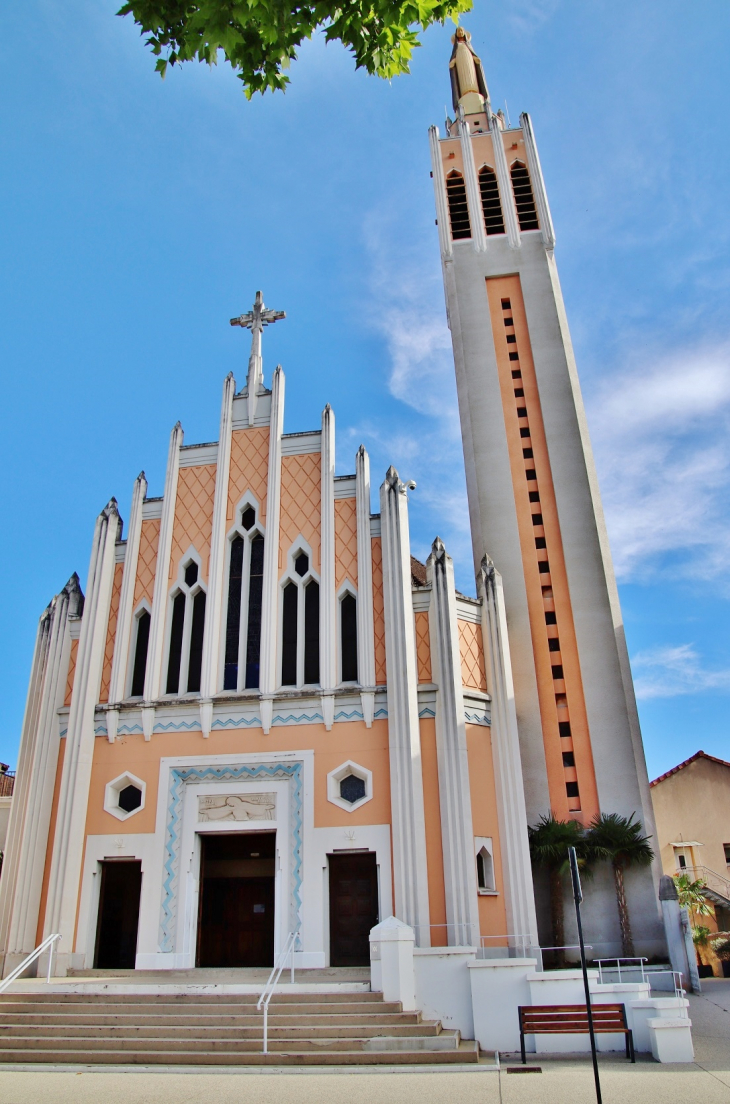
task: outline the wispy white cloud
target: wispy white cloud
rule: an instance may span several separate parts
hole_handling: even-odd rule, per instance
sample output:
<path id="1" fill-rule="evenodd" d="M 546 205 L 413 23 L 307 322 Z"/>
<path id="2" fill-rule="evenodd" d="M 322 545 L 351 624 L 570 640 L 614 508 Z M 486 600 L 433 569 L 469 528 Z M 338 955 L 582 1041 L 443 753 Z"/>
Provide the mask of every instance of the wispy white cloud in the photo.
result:
<path id="1" fill-rule="evenodd" d="M 730 345 L 719 345 L 713 348 L 689 350 L 658 358 L 647 367 L 647 357 L 627 371 L 603 380 L 588 399 L 589 420 L 616 571 L 621 580 L 643 580 L 657 572 L 678 571 L 705 579 L 715 579 L 730 567 L 730 378 Z"/>
<path id="2" fill-rule="evenodd" d="M 725 691 L 730 690 L 730 669 L 709 670 L 704 668 L 700 656 L 691 643 L 672 646 L 660 646 L 643 651 L 633 657 L 634 683 L 637 697 L 642 700 L 665 698 L 714 690 Z"/>

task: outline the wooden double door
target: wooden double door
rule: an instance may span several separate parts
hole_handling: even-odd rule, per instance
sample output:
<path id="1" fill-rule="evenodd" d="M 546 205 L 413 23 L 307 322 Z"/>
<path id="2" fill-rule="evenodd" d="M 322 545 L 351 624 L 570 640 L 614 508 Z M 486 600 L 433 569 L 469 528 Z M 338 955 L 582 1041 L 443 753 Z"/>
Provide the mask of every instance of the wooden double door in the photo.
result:
<path id="1" fill-rule="evenodd" d="M 371 928 L 378 923 L 378 891 L 376 854 L 372 852 L 356 853 L 348 852 L 328 855 L 329 866 L 330 960 L 331 966 L 369 966 L 369 935 Z"/>
<path id="2" fill-rule="evenodd" d="M 197 957 L 196 965 L 200 967 L 241 967 L 272 966 L 274 956 L 275 888 L 275 832 L 247 832 L 200 836 L 202 848 Z"/>

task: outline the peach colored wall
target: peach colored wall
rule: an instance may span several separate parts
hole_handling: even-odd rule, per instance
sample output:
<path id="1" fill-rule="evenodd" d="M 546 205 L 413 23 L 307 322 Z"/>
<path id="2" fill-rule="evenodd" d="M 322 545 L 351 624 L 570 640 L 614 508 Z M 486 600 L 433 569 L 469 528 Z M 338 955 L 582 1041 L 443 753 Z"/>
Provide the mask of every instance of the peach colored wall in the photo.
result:
<path id="1" fill-rule="evenodd" d="M 419 721 L 422 763 L 429 901 L 429 909 L 431 929 L 430 936 L 432 946 L 448 946 L 448 932 L 446 926 L 446 909 L 439 790 L 435 724 L 434 719 L 424 718 Z"/>
<path id="2" fill-rule="evenodd" d="M 268 469 L 269 431 L 268 427 L 232 431 L 227 521 L 229 526 L 233 524 L 235 507 L 248 489 L 255 496 L 260 506 L 260 523 L 265 526 Z"/>
<path id="3" fill-rule="evenodd" d="M 502 134 L 502 139 L 509 168 L 515 160 L 520 161 L 527 169 L 527 159 L 523 135 L 522 131 L 514 131 Z"/>
<path id="4" fill-rule="evenodd" d="M 502 867 L 491 738 L 491 730 L 485 727 L 466 724 L 466 732 L 473 828 L 474 836 L 492 837 L 493 843 L 495 883 L 499 896 L 479 896 L 480 931 L 484 935 L 502 935 L 507 933 Z M 500 940 L 487 941 L 486 946 L 499 946 Z"/>
<path id="5" fill-rule="evenodd" d="M 381 538 L 372 538 L 372 570 L 374 621 L 375 676 L 377 685 L 385 685 L 387 676 L 386 669 L 384 610 L 382 552 Z"/>
<path id="6" fill-rule="evenodd" d="M 161 519 L 157 518 L 142 521 L 137 569 L 137 577 L 135 582 L 134 607 L 145 597 L 151 605 L 153 597 Z"/>
<path id="7" fill-rule="evenodd" d="M 430 683 L 432 678 L 430 654 L 429 621 L 428 613 L 418 611 L 415 615 L 415 626 L 417 653 L 418 675 L 418 683 Z"/>
<path id="8" fill-rule="evenodd" d="M 39 911 L 39 916 L 36 937 L 36 947 L 43 941 L 43 935 L 51 864 L 55 835 L 56 821 L 66 743 L 65 739 L 61 738 L 52 801 L 48 839 L 47 843 Z"/>
<path id="9" fill-rule="evenodd" d="M 470 622 L 458 620 L 459 640 L 463 686 L 486 692 L 487 688 L 483 643 L 481 626 Z"/>
<path id="10" fill-rule="evenodd" d="M 335 510 L 335 584 L 337 589 L 347 580 L 356 587 L 358 583 L 356 498 L 336 499 L 334 504 Z"/>
<path id="11" fill-rule="evenodd" d="M 115 639 L 117 625 L 122 579 L 124 564 L 116 563 L 115 569 L 110 606 L 101 682 L 99 698 L 99 702 L 107 702 L 108 698 Z"/>
<path id="12" fill-rule="evenodd" d="M 489 166 L 495 172 L 495 164 L 492 139 L 491 134 L 479 134 L 472 137 L 472 147 L 476 170 L 478 175 L 480 169 L 485 165 Z"/>
<path id="13" fill-rule="evenodd" d="M 69 663 L 64 700 L 64 706 L 69 707 L 71 702 L 76 666 L 79 640 L 74 638 L 71 642 Z"/>
<path id="14" fill-rule="evenodd" d="M 587 823 L 599 810 L 594 768 L 560 528 L 530 341 L 519 275 L 486 279 L 487 293 L 495 344 L 522 555 L 540 705 L 551 808 L 561 820 L 573 816 Z M 505 329 L 501 298 L 510 298 L 516 344 L 508 345 L 504 339 Z M 580 792 L 580 813 L 571 813 L 565 783 L 577 778 Z M 547 547 L 539 558 L 549 560 L 550 574 L 539 574 L 535 538 L 544 534 Z M 521 437 L 517 408 L 526 406 L 531 438 Z M 573 742 L 560 739 L 558 721 L 570 719 Z M 518 350 L 521 378 L 515 381 L 510 374 L 514 366 L 508 355 L 510 350 Z M 567 774 L 562 761 L 562 751 L 574 750 L 576 767 Z M 557 627 L 545 626 L 545 608 L 556 609 Z M 553 663 L 563 664 L 564 680 L 554 682 L 551 669 Z M 560 652 L 549 652 L 548 639 L 559 632 Z M 529 483 L 525 477 L 526 468 L 535 466 L 538 481 Z M 539 487 L 540 503 L 529 502 L 528 491 Z M 543 526 L 535 528 L 531 515 L 538 510 L 543 516 Z M 532 447 L 534 460 L 523 459 L 523 447 Z M 516 401 L 514 388 L 524 389 L 524 400 Z M 558 699 L 567 699 L 559 718 Z M 544 587 L 552 595 L 546 598 Z"/>
<path id="15" fill-rule="evenodd" d="M 86 825 L 86 834 L 120 834 L 120 822 L 103 809 L 105 785 L 126 769 L 147 783 L 146 806 L 124 830 L 139 833 L 154 832 L 155 827 L 160 758 L 168 756 L 198 756 L 202 758 L 223 754 L 258 754 L 264 759 L 272 753 L 296 748 L 315 750 L 314 813 L 316 827 L 348 827 L 366 824 L 390 824 L 390 788 L 387 720 L 375 720 L 370 730 L 361 722 L 340 722 L 328 733 L 323 725 L 275 726 L 267 737 L 259 730 L 213 732 L 205 742 L 200 733 L 188 732 L 156 734 L 148 742 L 139 734 L 119 736 L 112 745 L 105 738 L 96 738 Z M 326 775 L 349 758 L 373 772 L 373 799 L 351 814 L 329 802 L 326 793 Z"/>
<path id="16" fill-rule="evenodd" d="M 458 138 L 444 140 L 440 144 L 441 153 L 443 164 L 444 178 L 451 172 L 455 169 L 463 175 L 463 161 L 461 151 L 460 142 Z"/>
<path id="17" fill-rule="evenodd" d="M 203 465 L 198 467 L 181 468 L 179 474 L 170 562 L 169 583 L 177 578 L 181 559 L 191 544 L 201 557 L 201 578 L 203 582 L 207 581 L 214 503 L 216 465 Z"/>
<path id="18" fill-rule="evenodd" d="M 288 552 L 300 533 L 312 548 L 313 570 L 318 573 L 320 569 L 321 480 L 321 453 L 302 454 L 282 457 L 279 569 L 282 573 L 287 563 Z"/>

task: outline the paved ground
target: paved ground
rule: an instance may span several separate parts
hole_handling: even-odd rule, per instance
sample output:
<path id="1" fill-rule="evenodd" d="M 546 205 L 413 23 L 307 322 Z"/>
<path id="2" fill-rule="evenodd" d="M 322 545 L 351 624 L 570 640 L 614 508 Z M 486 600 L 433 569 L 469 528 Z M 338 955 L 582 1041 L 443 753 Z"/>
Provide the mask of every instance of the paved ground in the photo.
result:
<path id="1" fill-rule="evenodd" d="M 512 1060 L 504 1057 L 499 1075 L 486 1062 L 466 1072 L 291 1073 L 272 1070 L 262 1073 L 188 1073 L 67 1070 L 0 1070 L 0 1104 L 226 1104 L 344 1104 L 435 1104 L 591 1104 L 595 1100 L 590 1060 L 583 1056 L 576 1059 L 540 1060 L 541 1073 L 509 1074 Z M 730 979 L 703 981 L 703 996 L 690 998 L 696 1061 L 691 1065 L 659 1065 L 642 1056 L 634 1066 L 619 1057 L 600 1057 L 604 1104 L 684 1104 L 695 1100 L 707 1104 L 730 1104 Z"/>

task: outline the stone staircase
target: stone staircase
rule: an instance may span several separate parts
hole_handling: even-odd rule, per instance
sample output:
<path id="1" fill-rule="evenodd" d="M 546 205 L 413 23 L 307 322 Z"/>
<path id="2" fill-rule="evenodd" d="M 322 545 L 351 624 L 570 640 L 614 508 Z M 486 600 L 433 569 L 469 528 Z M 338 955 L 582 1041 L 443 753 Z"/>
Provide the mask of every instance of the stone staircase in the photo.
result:
<path id="1" fill-rule="evenodd" d="M 269 1007 L 268 1026 L 269 1054 L 262 1053 L 263 1015 L 256 1010 L 257 993 L 141 992 L 121 992 L 122 986 L 95 986 L 93 991 L 53 991 L 53 986 L 30 992 L 7 992 L 0 997 L 0 1063 L 234 1066 L 269 1065 L 379 1065 L 477 1063 L 479 1054 L 475 1042 L 462 1042 L 457 1031 L 443 1030 L 439 1021 L 424 1021 L 419 1012 L 402 1012 L 400 1004 L 384 1002 L 381 994 L 365 991 L 348 992 L 319 990 L 276 992 Z"/>

